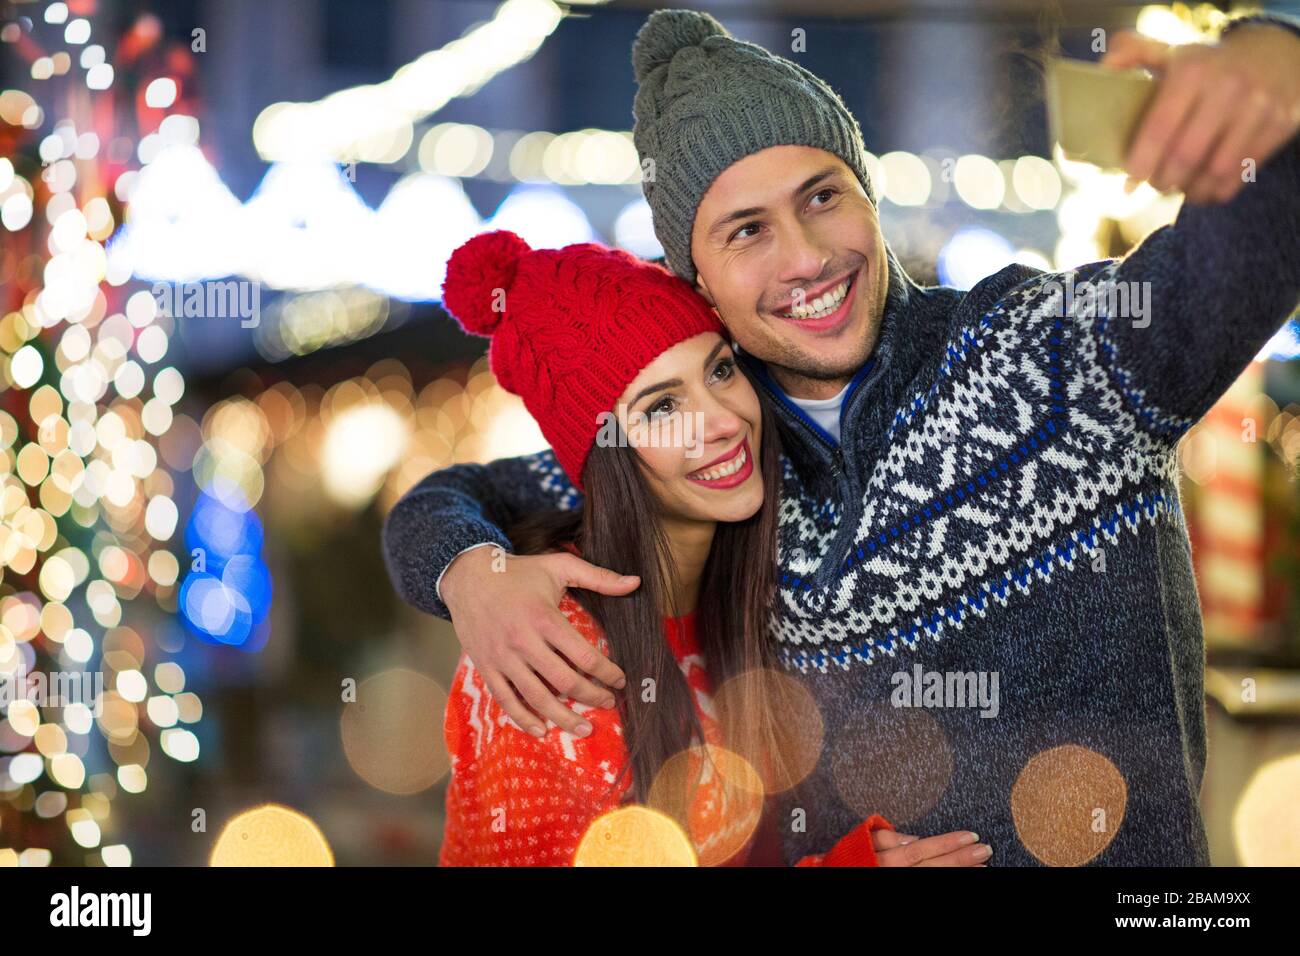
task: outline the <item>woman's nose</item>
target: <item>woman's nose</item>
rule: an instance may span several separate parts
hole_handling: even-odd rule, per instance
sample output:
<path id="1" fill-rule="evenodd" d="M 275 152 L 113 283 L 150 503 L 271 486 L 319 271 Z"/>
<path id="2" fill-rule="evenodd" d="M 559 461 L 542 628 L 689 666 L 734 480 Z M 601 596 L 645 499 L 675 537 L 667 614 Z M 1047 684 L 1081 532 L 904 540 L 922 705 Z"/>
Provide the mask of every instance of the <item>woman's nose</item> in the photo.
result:
<path id="1" fill-rule="evenodd" d="M 703 423 L 702 428 L 702 437 L 705 443 L 724 442 L 732 438 L 741 430 L 743 420 L 735 411 L 724 403 L 716 400 L 710 403 L 710 407 L 702 412 Z"/>

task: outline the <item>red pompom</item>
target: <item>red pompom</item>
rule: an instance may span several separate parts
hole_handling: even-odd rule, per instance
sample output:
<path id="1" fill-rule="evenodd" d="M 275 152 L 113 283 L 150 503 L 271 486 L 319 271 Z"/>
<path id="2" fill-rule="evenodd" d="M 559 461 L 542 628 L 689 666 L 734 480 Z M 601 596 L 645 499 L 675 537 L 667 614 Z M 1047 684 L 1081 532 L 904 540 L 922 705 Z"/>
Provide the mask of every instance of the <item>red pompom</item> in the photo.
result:
<path id="1" fill-rule="evenodd" d="M 443 286 L 443 304 L 467 332 L 482 336 L 491 336 L 504 316 L 509 288 L 513 282 L 520 259 L 532 251 L 526 242 L 512 231 L 499 230 L 478 235 L 459 247 L 449 259 Z"/>

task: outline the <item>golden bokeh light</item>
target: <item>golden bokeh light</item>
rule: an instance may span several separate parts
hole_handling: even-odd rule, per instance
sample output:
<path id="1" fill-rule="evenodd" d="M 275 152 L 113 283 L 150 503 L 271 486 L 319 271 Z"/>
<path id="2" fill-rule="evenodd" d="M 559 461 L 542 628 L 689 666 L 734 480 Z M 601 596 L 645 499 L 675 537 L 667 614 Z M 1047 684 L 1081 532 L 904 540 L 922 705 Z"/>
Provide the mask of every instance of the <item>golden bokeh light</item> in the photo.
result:
<path id="1" fill-rule="evenodd" d="M 647 801 L 649 807 L 671 818 L 684 828 L 693 843 L 700 866 L 719 866 L 731 859 L 747 845 L 759 826 L 764 808 L 764 782 L 753 766 L 739 755 L 720 746 L 709 744 L 690 748 L 671 757 L 661 766 L 651 786 Z"/>
<path id="2" fill-rule="evenodd" d="M 1127 787 L 1123 776 L 1109 759 L 1088 748 L 1073 743 L 1044 750 L 1029 760 L 1021 771 L 1011 791 L 1010 805 L 1018 836 L 1028 851 L 1045 864 L 1051 866 L 1082 866 L 1102 852 L 1112 840 L 1123 822 L 1127 798 Z"/>
<path id="3" fill-rule="evenodd" d="M 1300 866 L 1300 753 L 1289 756 L 1269 761 L 1257 770 L 1243 791 L 1232 816 L 1233 836 L 1238 856 L 1243 866 Z"/>
<path id="4" fill-rule="evenodd" d="M 789 790 L 810 774 L 820 758 L 825 733 L 824 720 L 809 689 L 794 677 L 772 669 L 761 669 L 732 677 L 720 686 L 713 697 L 715 711 L 722 726 L 727 729 L 726 745 L 745 759 L 746 763 L 761 775 L 766 792 L 772 795 Z M 773 740 L 760 740 L 750 718 L 760 697 L 771 711 Z"/>
<path id="5" fill-rule="evenodd" d="M 274 866 L 334 866 L 333 853 L 323 833 L 309 817 L 291 808 L 275 804 L 266 804 L 238 814 L 227 823 L 217 838 L 209 860 L 211 866 L 269 867 Z"/>
<path id="6" fill-rule="evenodd" d="M 584 834 L 575 852 L 573 867 L 690 867 L 699 865 L 691 840 L 679 824 L 664 814 L 641 805 L 627 805 L 607 812 L 592 822 Z"/>
<path id="7" fill-rule="evenodd" d="M 340 731 L 344 753 L 354 772 L 376 789 L 392 794 L 414 794 L 431 787 L 449 772 L 450 761 L 442 734 L 442 719 L 447 701 L 447 693 L 431 678 L 406 668 L 394 668 L 366 678 L 356 687 L 356 701 L 345 703 L 340 720 Z"/>

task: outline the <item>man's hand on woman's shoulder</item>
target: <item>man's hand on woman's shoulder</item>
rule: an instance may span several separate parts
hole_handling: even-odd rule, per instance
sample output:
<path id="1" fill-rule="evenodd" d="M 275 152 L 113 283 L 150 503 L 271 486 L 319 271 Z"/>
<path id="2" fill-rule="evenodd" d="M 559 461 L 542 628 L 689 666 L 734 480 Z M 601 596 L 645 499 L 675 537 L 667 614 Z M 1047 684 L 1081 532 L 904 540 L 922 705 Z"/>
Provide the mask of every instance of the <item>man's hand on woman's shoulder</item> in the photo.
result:
<path id="1" fill-rule="evenodd" d="M 609 688 L 621 688 L 626 680 L 622 671 L 575 630 L 558 608 L 566 589 L 576 587 L 613 596 L 625 595 L 639 587 L 639 577 L 622 575 L 593 565 L 570 553 L 503 557 L 496 548 L 479 548 L 463 553 L 450 564 L 442 578 L 441 591 L 462 649 L 472 660 L 496 702 L 521 727 L 538 737 L 544 734 L 546 719 L 578 737 L 591 733 L 590 724 L 559 700 L 559 695 L 593 707 L 612 707 L 616 704 Z"/>

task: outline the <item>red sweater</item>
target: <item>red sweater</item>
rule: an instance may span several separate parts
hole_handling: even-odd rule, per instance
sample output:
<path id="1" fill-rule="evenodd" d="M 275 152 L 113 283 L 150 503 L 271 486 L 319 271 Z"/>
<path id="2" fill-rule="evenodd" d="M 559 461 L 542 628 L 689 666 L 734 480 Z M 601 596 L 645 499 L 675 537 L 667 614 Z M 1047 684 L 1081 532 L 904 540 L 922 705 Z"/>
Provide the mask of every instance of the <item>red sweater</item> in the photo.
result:
<path id="1" fill-rule="evenodd" d="M 540 739 L 518 728 L 493 699 L 471 661 L 463 654 L 449 696 L 443 731 L 453 767 L 446 798 L 446 819 L 440 866 L 568 866 L 587 827 L 602 814 L 627 801 L 628 780 L 615 791 L 610 788 L 627 760 L 618 710 L 588 707 L 570 699 L 565 702 L 584 716 L 594 729 L 586 738 L 575 737 L 551 723 Z M 735 834 L 738 823 L 752 830 L 764 807 L 761 796 L 754 796 L 754 806 L 729 806 L 715 774 L 703 779 L 688 811 L 690 836 L 702 864 L 744 865 L 758 839 Z M 695 696 L 697 715 L 708 743 L 721 745 L 720 727 L 712 715 L 712 687 L 694 633 L 694 614 L 665 621 L 665 637 Z M 874 814 L 838 842 L 829 852 L 801 858 L 797 866 L 876 866 L 871 831 L 894 828 L 882 817 Z M 593 617 L 567 594 L 559 608 L 578 632 L 603 653 L 608 653 L 607 641 Z"/>

